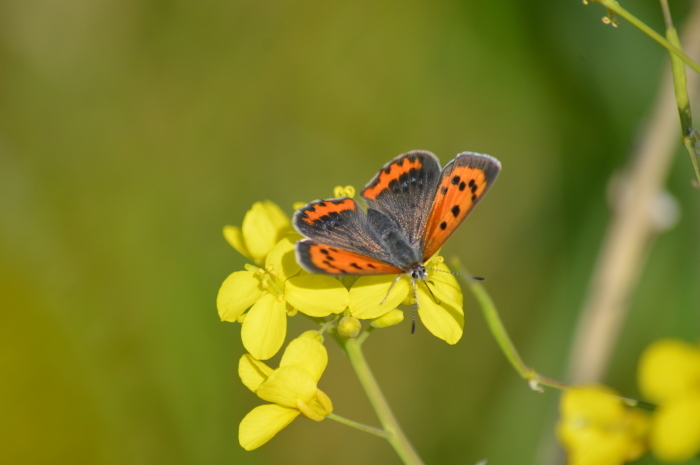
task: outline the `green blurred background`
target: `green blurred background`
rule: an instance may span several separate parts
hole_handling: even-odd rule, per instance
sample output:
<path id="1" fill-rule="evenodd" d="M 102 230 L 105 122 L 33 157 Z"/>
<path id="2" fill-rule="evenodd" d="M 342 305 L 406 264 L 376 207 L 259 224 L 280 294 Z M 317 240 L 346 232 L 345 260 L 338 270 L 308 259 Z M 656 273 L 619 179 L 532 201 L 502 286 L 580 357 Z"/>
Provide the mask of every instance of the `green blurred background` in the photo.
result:
<path id="1" fill-rule="evenodd" d="M 444 254 L 459 256 L 475 275 L 488 277 L 486 284 L 526 361 L 551 377 L 563 377 L 568 344 L 608 218 L 605 191 L 610 175 L 624 164 L 650 108 L 665 61 L 663 50 L 625 22 L 617 29 L 601 24 L 604 8 L 575 1 L 522 0 L 482 1 L 204 1 L 26 0 L 0 3 L 0 463 L 143 464 L 399 464 L 387 442 L 327 420 L 320 424 L 301 418 L 256 452 L 243 452 L 237 441 L 238 422 L 261 402 L 240 383 L 235 369 L 242 350 L 239 325 L 219 322 L 214 300 L 221 281 L 246 263 L 222 238 L 222 226 L 239 223 L 254 200 L 272 199 L 291 214 L 291 203 L 330 196 L 335 185 L 363 185 L 388 159 L 411 149 L 432 150 L 445 163 L 465 149 L 492 154 L 503 162 L 503 172 L 494 189 L 449 242 Z M 374 334 L 365 345 L 368 359 L 407 434 L 427 464 L 471 464 L 488 457 L 490 464 L 542 464 L 552 432 L 558 393 L 533 394 L 508 365 L 491 338 L 471 296 L 465 295 L 466 331 L 458 346 L 447 346 L 420 327 L 412 338 L 407 323 Z M 629 396 L 636 395 L 635 363 L 641 349 L 657 337 L 672 335 L 694 340 L 700 327 L 700 199 L 690 186 L 691 170 L 687 156 L 678 151 L 669 185 L 683 209 L 679 225 L 656 240 L 606 381 Z M 343 354 L 330 343 L 330 365 L 320 384 L 341 416 L 378 424 Z M 663 26 L 657 1 L 637 0 L 626 5 L 658 31 Z M 312 327 L 307 319 L 293 318 L 288 338 Z M 690 5 L 681 0 L 672 6 L 679 24 Z"/>

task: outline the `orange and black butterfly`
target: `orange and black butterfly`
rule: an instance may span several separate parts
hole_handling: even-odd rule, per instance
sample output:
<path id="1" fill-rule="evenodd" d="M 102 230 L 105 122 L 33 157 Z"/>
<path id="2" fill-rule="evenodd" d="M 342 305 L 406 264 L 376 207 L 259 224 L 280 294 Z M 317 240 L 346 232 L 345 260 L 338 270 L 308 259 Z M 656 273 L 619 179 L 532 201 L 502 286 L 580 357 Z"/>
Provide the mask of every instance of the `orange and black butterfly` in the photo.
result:
<path id="1" fill-rule="evenodd" d="M 437 156 L 427 151 L 411 151 L 395 158 L 385 165 L 360 193 L 367 203 L 366 213 L 352 198 L 338 198 L 313 201 L 295 212 L 293 223 L 298 232 L 307 238 L 296 242 L 297 261 L 309 272 L 341 275 L 397 274 L 406 273 L 414 280 L 426 281 L 427 273 L 424 263 L 436 253 L 493 184 L 501 169 L 501 163 L 492 156 L 469 152 L 460 153 L 441 170 Z"/>

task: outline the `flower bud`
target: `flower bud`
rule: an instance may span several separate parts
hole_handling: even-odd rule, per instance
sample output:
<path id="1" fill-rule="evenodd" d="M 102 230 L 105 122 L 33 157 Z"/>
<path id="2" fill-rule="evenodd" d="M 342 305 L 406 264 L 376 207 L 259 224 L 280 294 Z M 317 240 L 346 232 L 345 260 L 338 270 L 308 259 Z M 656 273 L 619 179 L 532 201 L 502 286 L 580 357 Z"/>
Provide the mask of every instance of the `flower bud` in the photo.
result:
<path id="1" fill-rule="evenodd" d="M 339 335 L 344 338 L 355 338 L 358 336 L 361 329 L 361 322 L 357 318 L 350 316 L 344 316 L 340 321 L 337 328 Z"/>

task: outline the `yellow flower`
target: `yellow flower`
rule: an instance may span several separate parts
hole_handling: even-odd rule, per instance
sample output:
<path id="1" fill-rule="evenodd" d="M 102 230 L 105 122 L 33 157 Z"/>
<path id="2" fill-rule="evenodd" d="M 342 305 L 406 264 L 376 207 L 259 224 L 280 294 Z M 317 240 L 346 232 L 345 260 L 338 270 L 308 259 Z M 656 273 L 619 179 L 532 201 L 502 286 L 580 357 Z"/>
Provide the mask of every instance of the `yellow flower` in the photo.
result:
<path id="1" fill-rule="evenodd" d="M 640 389 L 645 397 L 659 405 L 653 416 L 650 438 L 650 447 L 655 456 L 663 461 L 672 462 L 686 461 L 700 452 L 700 347 L 675 339 L 668 338 L 657 341 L 647 348 L 640 359 L 638 378 Z"/>
<path id="2" fill-rule="evenodd" d="M 241 228 L 234 226 L 225 226 L 223 231 L 226 239 L 237 251 L 259 265 L 263 264 L 268 253 L 287 233 L 293 231 L 289 218 L 274 202 L 267 201 L 256 202 L 245 216 Z"/>
<path id="3" fill-rule="evenodd" d="M 264 444 L 296 418 L 300 413 L 316 421 L 321 421 L 332 412 L 333 406 L 327 395 L 317 388 L 317 384 L 327 364 L 328 358 L 326 350 L 322 343 L 322 336 L 317 331 L 309 331 L 290 342 L 281 359 L 279 368 L 275 370 L 247 354 L 239 360 L 239 375 L 243 383 L 260 398 L 272 403 L 256 407 L 244 417 L 239 426 L 239 442 L 244 449 L 253 450 Z"/>
<path id="4" fill-rule="evenodd" d="M 614 390 L 600 386 L 568 389 L 563 395 L 560 404 L 560 420 L 557 426 L 557 433 L 560 441 L 567 452 L 569 465 L 619 465 L 639 458 L 645 451 L 645 438 L 648 420 L 643 412 L 635 409 L 627 408 L 619 398 Z"/>
<path id="5" fill-rule="evenodd" d="M 293 315 L 297 310 L 309 316 L 322 317 L 343 312 L 347 308 L 349 301 L 348 291 L 338 280 L 329 276 L 300 274 L 300 268 L 294 257 L 294 243 L 290 238 L 284 238 L 267 253 L 264 270 L 247 264 L 246 271 L 234 272 L 226 278 L 219 291 L 217 298 L 217 307 L 221 321 L 242 322 L 241 338 L 244 346 L 252 356 L 259 360 L 269 359 L 276 354 L 284 342 L 286 333 L 287 315 Z"/>
<path id="6" fill-rule="evenodd" d="M 463 333 L 464 320 L 462 292 L 455 278 L 439 256 L 426 263 L 429 276 L 428 281 L 435 299 L 422 282 L 418 282 L 419 317 L 428 330 L 437 337 L 451 344 L 458 342 Z M 397 275 L 378 275 L 376 276 L 361 276 L 350 289 L 350 311 L 354 317 L 362 319 L 374 319 L 386 314 L 402 303 L 413 304 L 413 294 L 409 277 L 405 275 L 401 277 L 394 287 L 389 291 Z"/>

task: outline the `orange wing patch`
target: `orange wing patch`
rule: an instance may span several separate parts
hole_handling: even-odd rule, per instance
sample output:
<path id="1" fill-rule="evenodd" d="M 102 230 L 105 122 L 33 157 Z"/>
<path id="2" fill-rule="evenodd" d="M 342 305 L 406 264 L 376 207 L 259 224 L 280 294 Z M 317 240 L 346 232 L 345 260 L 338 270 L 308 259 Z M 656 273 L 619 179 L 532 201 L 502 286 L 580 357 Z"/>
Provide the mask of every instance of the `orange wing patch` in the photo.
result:
<path id="1" fill-rule="evenodd" d="M 358 275 L 381 274 L 398 274 L 403 272 L 401 270 L 393 266 L 370 257 L 314 242 L 309 240 L 302 240 L 297 243 L 297 261 L 306 268 L 309 272 L 342 275 L 340 274 Z"/>
<path id="2" fill-rule="evenodd" d="M 478 167 L 462 166 L 457 166 L 444 174 L 436 192 L 434 201 L 424 234 L 423 249 L 423 255 L 426 260 L 434 255 L 461 223 L 475 205 L 485 194 L 495 176 Z"/>
<path id="3" fill-rule="evenodd" d="M 394 180 L 398 179 L 402 174 L 407 173 L 412 169 L 422 169 L 422 164 L 420 158 L 415 156 L 408 155 L 395 162 L 390 164 L 381 170 L 370 184 L 362 192 L 362 196 L 371 200 L 375 200 L 380 193 L 389 188 L 389 184 Z"/>
<path id="4" fill-rule="evenodd" d="M 333 213 L 341 213 L 350 210 L 355 210 L 356 206 L 356 202 L 349 198 L 344 198 L 343 199 L 319 201 L 307 205 L 300 215 L 300 219 L 310 225 L 314 225 L 316 221 L 325 216 L 327 216 Z"/>

